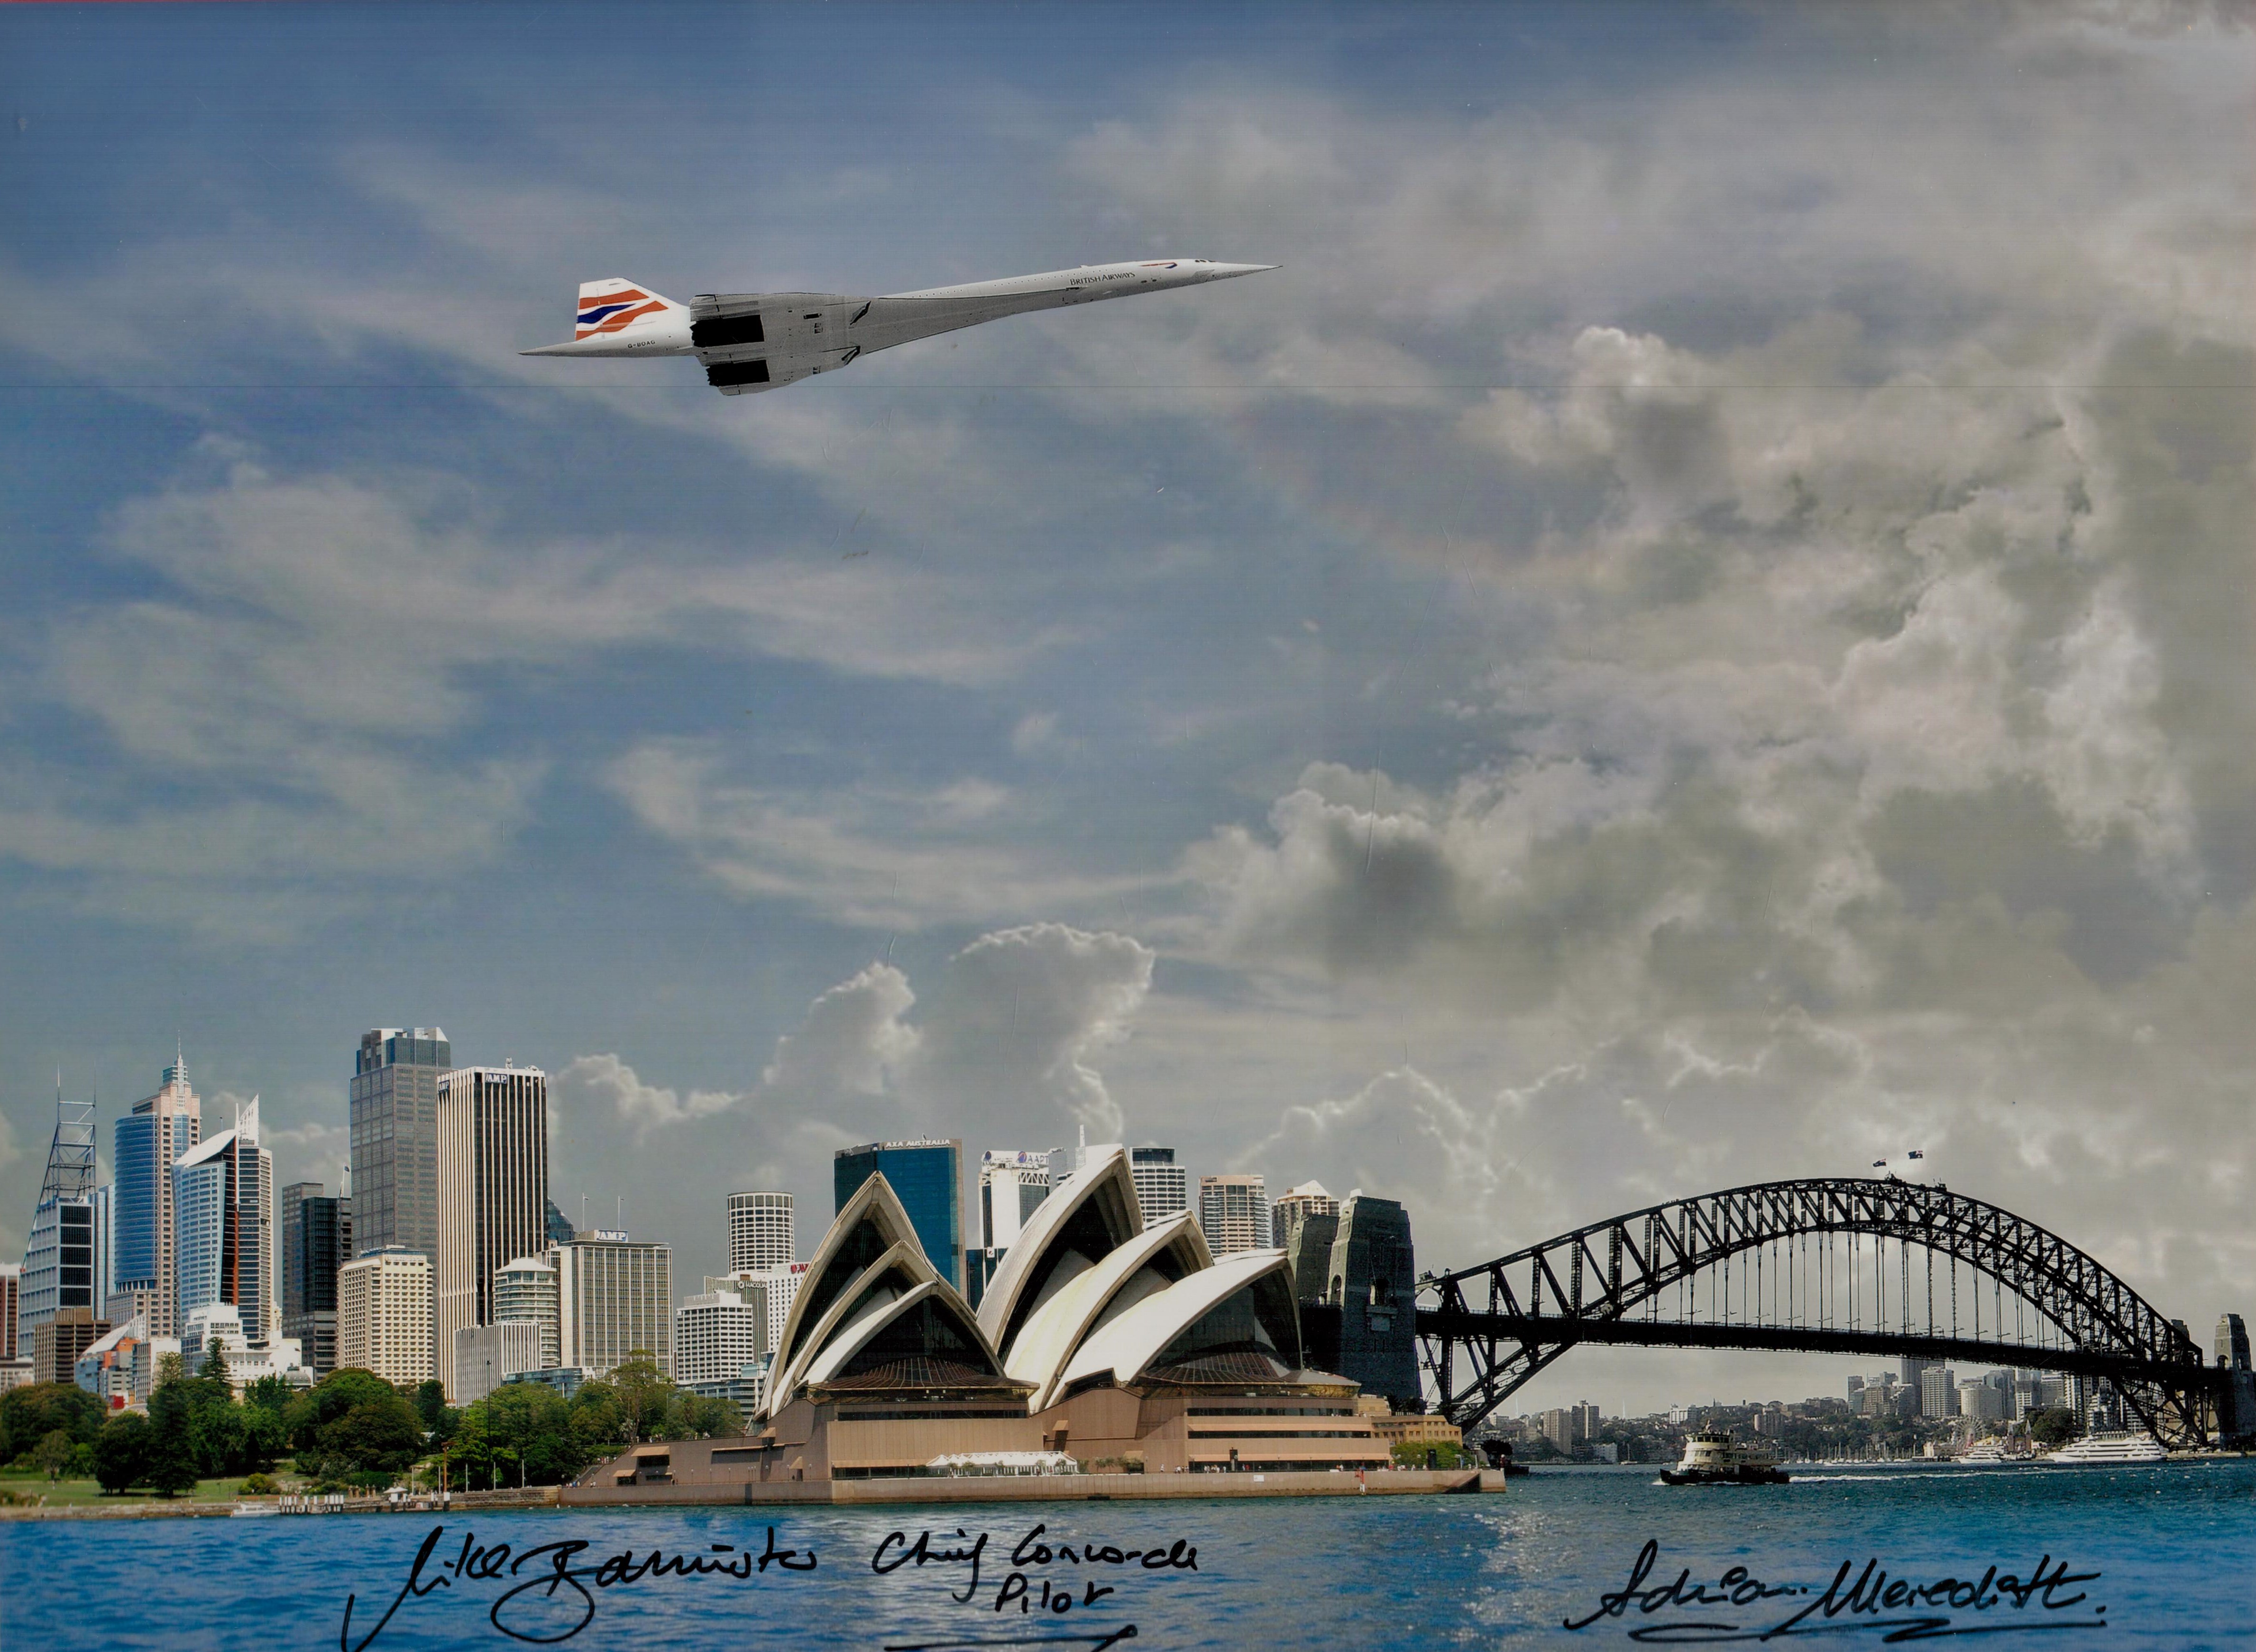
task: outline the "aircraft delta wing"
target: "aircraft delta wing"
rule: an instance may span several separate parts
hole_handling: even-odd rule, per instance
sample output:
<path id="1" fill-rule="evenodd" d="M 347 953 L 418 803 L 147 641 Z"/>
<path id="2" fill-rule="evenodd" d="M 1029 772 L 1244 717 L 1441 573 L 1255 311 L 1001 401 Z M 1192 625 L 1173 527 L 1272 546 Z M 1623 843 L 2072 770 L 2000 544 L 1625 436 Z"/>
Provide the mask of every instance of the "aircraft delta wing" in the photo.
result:
<path id="1" fill-rule="evenodd" d="M 522 352 L 532 355 L 694 355 L 705 369 L 709 384 L 727 396 L 776 389 L 815 374 L 844 367 L 868 353 L 1012 315 L 1228 278 L 1279 267 L 1186 259 L 1164 259 L 1095 266 L 889 295 L 870 296 L 801 292 L 700 294 L 685 306 L 621 278 L 588 283 L 581 287 L 577 335 L 572 342 Z"/>

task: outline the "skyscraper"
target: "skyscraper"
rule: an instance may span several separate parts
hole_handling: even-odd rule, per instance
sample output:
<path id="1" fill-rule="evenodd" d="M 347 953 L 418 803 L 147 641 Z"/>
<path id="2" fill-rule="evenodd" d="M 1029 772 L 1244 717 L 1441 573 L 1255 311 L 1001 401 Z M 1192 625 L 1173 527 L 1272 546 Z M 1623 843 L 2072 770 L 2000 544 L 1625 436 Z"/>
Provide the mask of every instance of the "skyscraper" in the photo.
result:
<path id="1" fill-rule="evenodd" d="M 1199 1221 L 1212 1253 L 1218 1257 L 1229 1253 L 1267 1248 L 1272 1241 L 1272 1224 L 1264 1177 L 1258 1175 L 1201 1177 Z"/>
<path id="2" fill-rule="evenodd" d="M 1272 1209 L 1272 1245 L 1276 1248 L 1286 1248 L 1287 1228 L 1296 1216 L 1312 1214 L 1337 1216 L 1338 1203 L 1320 1183 L 1312 1181 L 1292 1188 L 1275 1200 Z"/>
<path id="3" fill-rule="evenodd" d="M 491 1323 L 494 1274 L 503 1265 L 544 1248 L 548 1200 L 545 1074 L 538 1068 L 467 1067 L 450 1070 L 438 1080 L 439 1245 L 435 1278 L 436 1372 L 450 1400 L 456 1398 L 455 1332 Z"/>
<path id="4" fill-rule="evenodd" d="M 395 1246 L 435 1258 L 439 1245 L 438 1078 L 452 1066 L 450 1043 L 440 1028 L 380 1028 L 363 1034 L 356 1051 L 349 1099 L 350 1148 L 356 1218 L 354 1243 L 360 1253 Z"/>
<path id="5" fill-rule="evenodd" d="M 1047 1152 L 991 1149 L 983 1154 L 979 1175 L 982 1245 L 991 1253 L 1005 1252 L 1017 1240 L 1023 1225 L 1051 1192 L 1051 1159 Z"/>
<path id="6" fill-rule="evenodd" d="M 919 1241 L 934 1269 L 960 1292 L 966 1289 L 961 1140 L 922 1139 L 913 1141 L 875 1143 L 838 1149 L 834 1161 L 835 1209 L 841 1210 L 872 1174 L 883 1174 L 907 1213 Z"/>
<path id="7" fill-rule="evenodd" d="M 560 1322 L 560 1364 L 596 1376 L 616 1367 L 638 1349 L 649 1352 L 662 1373 L 672 1374 L 671 1247 L 588 1233 L 555 1249 Z"/>
<path id="8" fill-rule="evenodd" d="M 321 1183 L 294 1183 L 285 1187 L 280 1195 L 282 1335 L 300 1341 L 304 1363 L 319 1379 L 336 1368 L 337 1276 L 342 1265 L 352 1256 L 350 1199 L 325 1197 Z"/>
<path id="9" fill-rule="evenodd" d="M 364 1254 L 339 1270 L 338 1367 L 364 1369 L 398 1386 L 412 1387 L 433 1376 L 432 1284 L 428 1258 L 395 1247 Z"/>
<path id="10" fill-rule="evenodd" d="M 756 1293 L 736 1290 L 723 1284 L 684 1298 L 675 1312 L 673 1375 L 680 1384 L 725 1382 L 738 1376 L 744 1367 L 773 1349 L 767 1334 L 765 1301 Z"/>
<path id="11" fill-rule="evenodd" d="M 807 1275 L 809 1263 L 793 1262 L 778 1268 L 734 1272 L 724 1277 L 706 1276 L 703 1282 L 704 1292 L 724 1290 L 736 1293 L 745 1304 L 764 1310 L 765 1331 L 762 1352 L 772 1352 L 780 1345 L 791 1308 Z"/>
<path id="12" fill-rule="evenodd" d="M 1130 1149 L 1132 1174 L 1138 1194 L 1139 1207 L 1147 1227 L 1167 1216 L 1189 1208 L 1187 1170 L 1177 1164 L 1174 1148 L 1146 1145 Z"/>
<path id="13" fill-rule="evenodd" d="M 96 1170 L 93 1103 L 66 1101 L 60 1094 L 59 1081 L 55 1126 L 39 1202 L 35 1207 L 19 1283 L 18 1340 L 19 1348 L 31 1349 L 39 1326 L 81 1310 L 89 1323 L 95 1311 L 94 1177 Z"/>
<path id="14" fill-rule="evenodd" d="M 727 1200 L 730 1268 L 732 1272 L 785 1266 L 793 1261 L 795 1243 L 794 1197 L 789 1193 L 746 1192 L 729 1194 Z"/>
<path id="15" fill-rule="evenodd" d="M 200 1102 L 187 1077 L 184 1060 L 176 1054 L 175 1063 L 165 1068 L 158 1092 L 136 1104 L 113 1128 L 115 1205 L 113 1266 L 115 1291 L 133 1296 L 136 1305 L 145 1304 L 152 1336 L 176 1336 L 180 1322 L 172 1171 L 180 1158 L 201 1142 Z"/>
<path id="16" fill-rule="evenodd" d="M 538 1328 L 535 1358 L 526 1368 L 555 1368 L 560 1364 L 560 1312 L 557 1264 L 551 1254 L 517 1257 L 495 1272 L 493 1306 L 494 1323 L 531 1324 Z"/>
<path id="17" fill-rule="evenodd" d="M 95 1308 L 101 1311 L 116 1290 L 115 1249 L 116 1189 L 114 1182 L 99 1185 L 92 1193 L 94 1249 L 93 1257 L 93 1290 Z"/>
<path id="18" fill-rule="evenodd" d="M 1296 1297 L 1302 1301 L 1322 1301 L 1326 1293 L 1331 1251 L 1338 1229 L 1338 1204 L 1319 1184 L 1312 1182 L 1295 1188 L 1277 1201 L 1273 1212 L 1272 1240 L 1276 1248 L 1285 1250 L 1292 1268 Z"/>
<path id="19" fill-rule="evenodd" d="M 259 1146 L 259 1106 L 256 1097 L 240 1115 L 235 1128 L 201 1142 L 175 1163 L 173 1172 L 178 1284 L 175 1310 L 181 1326 L 198 1308 L 222 1304 L 238 1309 L 245 1338 L 251 1348 L 264 1348 L 280 1332 L 273 1213 L 271 1154 Z"/>
<path id="20" fill-rule="evenodd" d="M 1593 1443 L 1597 1439 L 1601 1420 L 1600 1407 L 1589 1402 L 1580 1402 L 1570 1409 L 1571 1430 L 1575 1441 L 1579 1444 Z"/>
<path id="21" fill-rule="evenodd" d="M 451 1339 L 451 1362 L 456 1374 L 456 1404 L 473 1404 L 504 1385 L 512 1374 L 541 1369 L 541 1328 L 527 1322 L 498 1320 L 492 1324 L 459 1328 Z"/>
<path id="22" fill-rule="evenodd" d="M 0 1263 L 0 1364 L 11 1363 L 18 1360 L 19 1345 L 18 1323 L 21 1273 L 20 1263 Z"/>
<path id="23" fill-rule="evenodd" d="M 977 1245 L 968 1253 L 966 1262 L 966 1296 L 974 1307 L 982 1300 L 986 1284 L 1009 1248 L 1016 1243 L 1024 1223 L 1048 1196 L 1053 1185 L 1054 1152 L 991 1149 L 983 1154 L 978 1173 L 979 1227 Z"/>

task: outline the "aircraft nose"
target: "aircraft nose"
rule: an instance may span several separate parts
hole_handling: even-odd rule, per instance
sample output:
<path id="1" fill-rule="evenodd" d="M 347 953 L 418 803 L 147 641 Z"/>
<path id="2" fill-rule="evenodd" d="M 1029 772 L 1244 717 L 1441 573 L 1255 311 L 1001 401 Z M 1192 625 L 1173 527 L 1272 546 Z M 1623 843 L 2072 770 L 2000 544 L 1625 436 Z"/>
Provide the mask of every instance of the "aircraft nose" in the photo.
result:
<path id="1" fill-rule="evenodd" d="M 1216 279 L 1229 278 L 1271 271 L 1283 267 L 1278 264 L 1216 264 L 1209 266 L 1212 273 L 1210 278 Z"/>

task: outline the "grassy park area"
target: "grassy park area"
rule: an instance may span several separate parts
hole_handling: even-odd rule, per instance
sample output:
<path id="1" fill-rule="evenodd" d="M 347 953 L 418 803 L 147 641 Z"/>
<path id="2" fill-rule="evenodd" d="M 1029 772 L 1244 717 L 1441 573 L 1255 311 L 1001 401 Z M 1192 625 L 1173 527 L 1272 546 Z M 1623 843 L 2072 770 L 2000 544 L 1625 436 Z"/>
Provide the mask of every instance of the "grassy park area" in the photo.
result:
<path id="1" fill-rule="evenodd" d="M 44 1473 L 0 1469 L 0 1493 L 15 1504 L 35 1503 L 44 1498 L 46 1507 L 109 1505 L 165 1501 L 151 1490 L 136 1489 L 116 1494 L 104 1494 L 98 1481 L 91 1478 L 67 1478 L 50 1481 Z M 180 1493 L 174 1501 L 231 1502 L 236 1500 L 245 1476 L 197 1480 L 193 1489 Z"/>

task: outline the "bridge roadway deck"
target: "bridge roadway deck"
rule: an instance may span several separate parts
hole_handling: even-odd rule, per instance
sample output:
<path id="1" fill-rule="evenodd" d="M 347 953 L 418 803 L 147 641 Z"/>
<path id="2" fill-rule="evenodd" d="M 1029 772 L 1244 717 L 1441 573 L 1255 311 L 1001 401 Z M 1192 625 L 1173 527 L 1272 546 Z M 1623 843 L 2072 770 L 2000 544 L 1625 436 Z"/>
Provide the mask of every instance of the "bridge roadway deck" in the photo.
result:
<path id="1" fill-rule="evenodd" d="M 1491 1339 L 1505 1348 L 1528 1343 L 1546 1347 L 1579 1344 L 1671 1347 L 1731 1348 L 1923 1358 L 2165 1383 L 2178 1388 L 2203 1387 L 2212 1374 L 2200 1366 L 2168 1366 L 2126 1360 L 2116 1353 L 2067 1348 L 2043 1348 L 1911 1331 L 1748 1324 L 1687 1323 L 1667 1319 L 1464 1313 L 1421 1308 L 1416 1316 L 1418 1335 L 1463 1343 Z"/>

